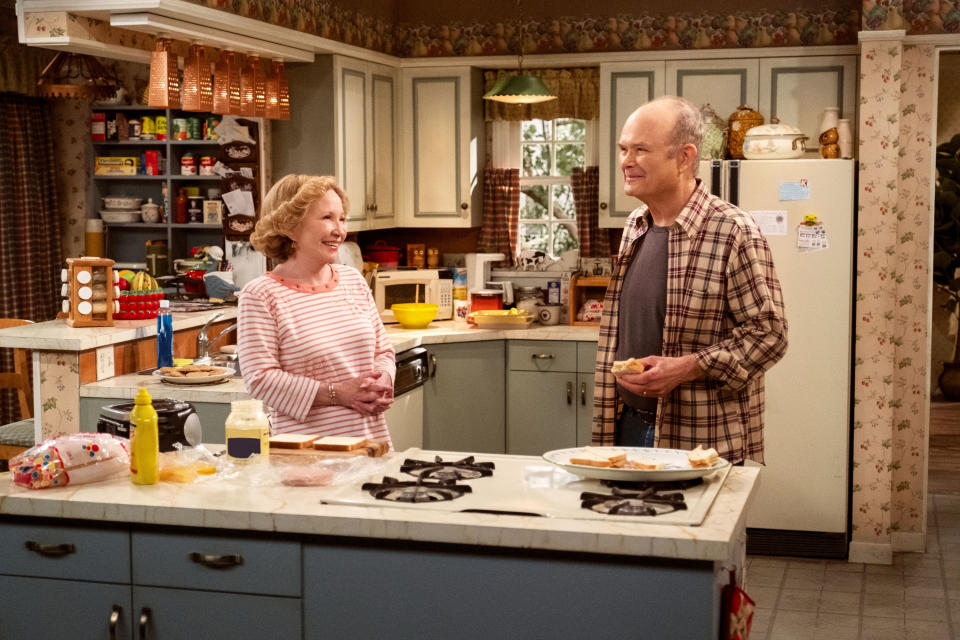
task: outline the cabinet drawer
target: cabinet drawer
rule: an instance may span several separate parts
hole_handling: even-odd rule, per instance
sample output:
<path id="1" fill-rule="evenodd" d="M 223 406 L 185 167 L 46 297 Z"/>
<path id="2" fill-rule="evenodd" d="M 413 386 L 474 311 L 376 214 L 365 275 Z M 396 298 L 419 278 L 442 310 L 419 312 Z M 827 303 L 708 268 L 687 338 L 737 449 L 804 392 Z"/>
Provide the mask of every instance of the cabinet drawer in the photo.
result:
<path id="1" fill-rule="evenodd" d="M 261 540 L 220 536 L 195 536 L 139 532 L 132 533 L 133 584 L 289 596 L 299 596 L 301 588 L 300 547 L 298 542 L 275 540 Z"/>
<path id="2" fill-rule="evenodd" d="M 509 370 L 534 371 L 575 372 L 577 363 L 577 347 L 575 342 L 547 341 L 535 341 L 521 340 L 521 341 L 507 341 L 507 362 Z"/>
<path id="3" fill-rule="evenodd" d="M 126 529 L 102 529 L 68 526 L 21 524 L 0 524 L 0 573 L 5 574 L 76 580 L 122 583 L 130 583 L 130 535 Z"/>
<path id="4" fill-rule="evenodd" d="M 577 372 L 584 373 L 594 373 L 596 368 L 596 361 L 598 344 L 595 342 L 577 342 Z"/>

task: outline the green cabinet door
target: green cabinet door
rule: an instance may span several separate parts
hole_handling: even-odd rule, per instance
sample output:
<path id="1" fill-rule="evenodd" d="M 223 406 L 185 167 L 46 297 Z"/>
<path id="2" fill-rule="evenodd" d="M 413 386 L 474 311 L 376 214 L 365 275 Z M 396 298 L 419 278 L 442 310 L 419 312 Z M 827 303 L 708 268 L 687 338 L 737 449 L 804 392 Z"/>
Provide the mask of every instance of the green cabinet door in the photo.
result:
<path id="1" fill-rule="evenodd" d="M 466 451 L 484 453 L 505 453 L 504 381 L 505 359 L 503 341 L 488 341 L 429 345 L 428 349 L 432 356 L 431 377 L 425 385 L 424 396 L 424 449 L 444 451 Z"/>
<path id="2" fill-rule="evenodd" d="M 591 444 L 593 409 L 594 387 L 594 377 L 592 373 L 590 374 L 578 373 L 577 378 L 577 415 L 576 446 L 586 446 Z"/>
<path id="3" fill-rule="evenodd" d="M 131 594 L 129 585 L 100 583 L 0 575 L 0 594 L 4 595 L 0 610 L 0 638 L 20 638 L 45 637 L 78 640 L 102 640 L 108 638 L 131 639 Z M 179 637 L 195 637 L 190 634 Z"/>
<path id="4" fill-rule="evenodd" d="M 562 372 L 509 371 L 507 375 L 507 453 L 519 455 L 538 455 L 551 450 L 577 446 L 577 415 L 579 403 L 579 391 L 576 385 L 576 373 Z"/>

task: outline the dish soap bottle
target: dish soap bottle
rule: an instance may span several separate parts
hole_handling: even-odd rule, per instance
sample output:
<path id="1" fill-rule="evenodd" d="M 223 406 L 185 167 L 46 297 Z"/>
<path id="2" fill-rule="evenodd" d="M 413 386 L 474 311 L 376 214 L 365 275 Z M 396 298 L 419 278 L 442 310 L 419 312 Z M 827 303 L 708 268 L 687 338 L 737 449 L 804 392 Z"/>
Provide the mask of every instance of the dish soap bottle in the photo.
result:
<path id="1" fill-rule="evenodd" d="M 159 477 L 159 464 L 158 416 L 152 405 L 152 399 L 146 388 L 141 387 L 136 395 L 133 409 L 130 414 L 130 465 L 131 481 L 135 484 L 146 485 L 157 484 Z"/>
<path id="2" fill-rule="evenodd" d="M 231 402 L 231 412 L 227 418 L 225 425 L 225 433 L 227 456 L 234 461 L 247 461 L 252 455 L 257 454 L 266 459 L 269 455 L 270 422 L 268 418 L 264 412 L 262 402 L 258 400 L 239 400 Z"/>
<path id="3" fill-rule="evenodd" d="M 169 308 L 169 301 L 165 299 L 159 301 L 159 308 L 157 316 L 157 368 L 173 366 L 173 340 L 172 317 Z"/>

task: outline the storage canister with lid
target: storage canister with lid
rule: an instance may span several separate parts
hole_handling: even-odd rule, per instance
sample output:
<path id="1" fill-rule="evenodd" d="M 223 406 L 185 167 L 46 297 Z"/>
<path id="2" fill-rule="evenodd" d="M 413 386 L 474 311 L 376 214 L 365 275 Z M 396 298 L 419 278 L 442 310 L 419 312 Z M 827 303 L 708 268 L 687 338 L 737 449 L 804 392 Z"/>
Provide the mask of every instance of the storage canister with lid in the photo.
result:
<path id="1" fill-rule="evenodd" d="M 234 461 L 248 461 L 250 457 L 256 454 L 264 458 L 269 456 L 270 423 L 268 417 L 264 412 L 262 402 L 258 400 L 238 400 L 231 402 L 231 412 L 227 418 L 225 425 L 226 453 L 229 458 Z"/>
<path id="2" fill-rule="evenodd" d="M 703 133 L 700 152 L 700 160 L 723 159 L 726 137 L 727 123 L 719 117 L 708 102 L 701 109 L 701 116 L 703 128 Z"/>
<path id="3" fill-rule="evenodd" d="M 516 301 L 515 305 L 518 310 L 526 311 L 536 316 L 538 312 L 537 306 L 544 304 L 544 292 L 540 287 L 532 286 L 524 286 L 515 288 Z"/>
<path id="4" fill-rule="evenodd" d="M 730 158 L 737 159 L 743 159 L 743 143 L 746 132 L 750 129 L 764 124 L 764 119 L 763 115 L 747 106 L 742 105 L 729 117 L 728 138 L 728 151 Z"/>

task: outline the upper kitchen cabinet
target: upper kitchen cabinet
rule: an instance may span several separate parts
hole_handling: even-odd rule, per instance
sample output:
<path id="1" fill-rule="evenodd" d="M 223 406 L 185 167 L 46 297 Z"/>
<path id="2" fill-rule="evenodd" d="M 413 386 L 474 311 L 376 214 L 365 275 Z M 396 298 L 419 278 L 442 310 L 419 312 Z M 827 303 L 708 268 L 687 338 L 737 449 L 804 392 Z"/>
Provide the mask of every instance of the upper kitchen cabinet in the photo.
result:
<path id="1" fill-rule="evenodd" d="M 600 210 L 599 227 L 622 227 L 625 219 L 638 205 L 638 200 L 624 194 L 623 179 L 619 166 L 618 142 L 621 130 L 626 119 L 636 108 L 665 93 L 665 64 L 661 62 L 638 63 L 613 63 L 600 65 L 599 165 L 599 188 Z"/>
<path id="2" fill-rule="evenodd" d="M 481 219 L 482 191 L 480 168 L 483 156 L 484 134 L 482 112 L 482 87 L 480 70 L 467 67 L 447 67 L 443 68 L 411 68 L 402 70 L 401 129 L 401 160 L 399 170 L 401 193 L 398 225 L 409 227 L 459 228 L 480 226 Z"/>
<path id="3" fill-rule="evenodd" d="M 666 66 L 666 94 L 683 97 L 698 107 L 709 103 L 720 117 L 726 118 L 742 105 L 746 105 L 756 108 L 758 92 L 759 61 L 755 58 L 721 60 L 697 60 L 667 61 Z"/>
<path id="4" fill-rule="evenodd" d="M 759 109 L 768 120 L 773 117 L 798 128 L 808 137 L 807 150 L 818 148 L 819 125 L 826 107 L 840 107 L 840 118 L 849 118 L 855 140 L 857 116 L 856 94 L 857 80 L 857 57 L 853 55 L 835 56 L 781 57 L 760 59 Z"/>
<path id="5" fill-rule="evenodd" d="M 350 200 L 346 228 L 351 231 L 391 227 L 396 224 L 396 119 L 397 109 L 396 72 L 392 68 L 338 56 L 319 56 L 314 63 L 289 66 L 288 73 L 293 108 L 290 121 L 273 122 L 273 174 L 278 178 L 289 173 L 304 173 L 335 176 Z"/>

